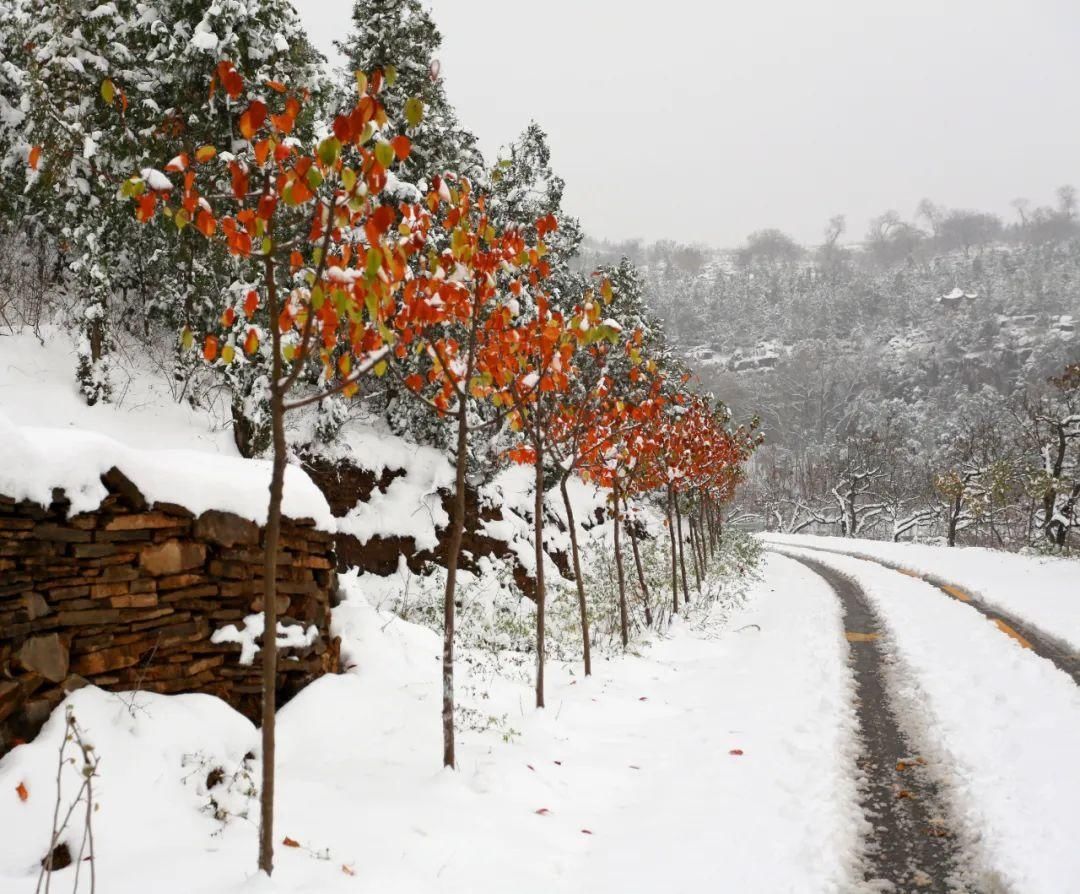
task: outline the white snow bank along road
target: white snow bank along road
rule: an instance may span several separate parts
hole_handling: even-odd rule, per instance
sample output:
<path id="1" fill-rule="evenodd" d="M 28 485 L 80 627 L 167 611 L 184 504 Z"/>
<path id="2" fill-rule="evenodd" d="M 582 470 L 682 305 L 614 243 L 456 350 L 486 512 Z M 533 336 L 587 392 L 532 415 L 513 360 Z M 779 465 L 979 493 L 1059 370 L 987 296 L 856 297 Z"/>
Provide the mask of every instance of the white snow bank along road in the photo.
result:
<path id="1" fill-rule="evenodd" d="M 765 534 L 760 535 L 765 542 L 795 546 L 816 547 L 881 559 L 916 573 L 935 575 L 976 595 L 988 604 L 1029 623 L 1034 627 L 1080 651 L 1080 559 L 1024 556 L 1002 551 L 972 547 L 946 547 L 822 536 Z"/>
<path id="2" fill-rule="evenodd" d="M 953 796 L 953 813 L 977 842 L 979 860 L 1005 882 L 1004 889 L 1019 894 L 1064 894 L 1080 890 L 1080 847 L 1078 841 L 1077 800 L 1080 790 L 1080 688 L 1065 674 L 1003 634 L 975 609 L 947 596 L 935 587 L 867 561 L 810 550 L 790 550 L 822 562 L 853 578 L 864 590 L 886 633 L 885 646 L 897 659 L 901 720 L 913 722 L 933 764 L 945 772 L 946 791 Z"/>
<path id="3" fill-rule="evenodd" d="M 717 608 L 700 631 L 681 626 L 637 656 L 597 662 L 591 681 L 553 664 L 547 711 L 532 711 L 530 679 L 470 680 L 467 659 L 459 669 L 459 693 L 465 706 L 507 719 L 520 734 L 507 743 L 499 730 L 463 731 L 457 773 L 439 771 L 439 636 L 373 608 L 351 579 L 349 599 L 335 612 L 335 626 L 357 667 L 348 674 L 321 678 L 286 706 L 280 716 L 276 839 L 291 838 L 300 847 L 278 847 L 276 872 L 266 889 L 278 892 L 605 892 L 725 890 L 749 894 L 841 894 L 855 851 L 859 818 L 855 800 L 852 688 L 836 599 L 825 585 L 789 559 L 769 558 L 766 579 L 725 625 Z M 102 758 L 94 823 L 99 890 L 115 894 L 235 894 L 251 890 L 258 806 L 245 796 L 244 755 L 257 741 L 256 729 L 220 702 L 205 696 L 118 696 L 87 688 L 69 699 Z M 0 891 L 31 892 L 49 834 L 61 713 L 33 744 L 15 749 L 0 765 Z M 250 814 L 222 824 L 207 813 L 212 797 L 220 809 Z M 220 765 L 227 782 L 207 792 L 207 773 Z M 56 880 L 67 891 L 71 871 Z M 489 699 L 470 689 L 481 684 Z"/>

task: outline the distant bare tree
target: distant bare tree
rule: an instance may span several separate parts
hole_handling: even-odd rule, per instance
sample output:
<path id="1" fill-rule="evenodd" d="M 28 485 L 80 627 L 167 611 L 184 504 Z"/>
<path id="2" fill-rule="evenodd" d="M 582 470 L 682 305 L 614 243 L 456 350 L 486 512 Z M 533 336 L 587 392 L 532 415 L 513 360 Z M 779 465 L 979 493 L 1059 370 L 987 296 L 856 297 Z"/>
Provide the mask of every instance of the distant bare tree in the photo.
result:
<path id="1" fill-rule="evenodd" d="M 797 261 L 803 254 L 803 249 L 795 240 L 778 229 L 770 228 L 754 232 L 747 239 L 747 244 L 736 253 L 737 262 L 745 268 L 759 264 L 772 265 Z"/>

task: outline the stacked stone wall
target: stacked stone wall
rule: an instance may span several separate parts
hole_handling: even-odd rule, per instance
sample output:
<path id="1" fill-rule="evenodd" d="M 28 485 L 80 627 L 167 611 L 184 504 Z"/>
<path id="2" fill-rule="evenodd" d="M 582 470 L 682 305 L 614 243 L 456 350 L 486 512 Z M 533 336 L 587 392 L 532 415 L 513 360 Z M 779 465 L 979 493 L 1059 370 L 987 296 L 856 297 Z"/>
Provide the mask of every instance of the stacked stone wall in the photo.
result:
<path id="1" fill-rule="evenodd" d="M 208 511 L 196 516 L 179 505 L 152 504 L 115 468 L 101 478 L 109 494 L 96 511 L 69 516 L 69 503 L 58 490 L 50 507 L 0 496 L 0 756 L 20 741 L 30 739 L 66 693 L 89 683 L 113 690 L 141 689 L 163 693 L 202 692 L 218 696 L 255 721 L 260 711 L 260 663 L 240 664 L 240 644 L 211 642 L 214 631 L 231 624 L 242 630 L 245 618 L 262 610 L 263 531 L 255 524 L 230 513 Z M 311 520 L 284 519 L 276 576 L 280 622 L 317 631 L 309 646 L 281 650 L 278 681 L 279 699 L 284 701 L 318 675 L 339 670 L 338 643 L 329 637 L 329 613 L 336 591 L 336 560 L 332 535 L 316 530 Z"/>

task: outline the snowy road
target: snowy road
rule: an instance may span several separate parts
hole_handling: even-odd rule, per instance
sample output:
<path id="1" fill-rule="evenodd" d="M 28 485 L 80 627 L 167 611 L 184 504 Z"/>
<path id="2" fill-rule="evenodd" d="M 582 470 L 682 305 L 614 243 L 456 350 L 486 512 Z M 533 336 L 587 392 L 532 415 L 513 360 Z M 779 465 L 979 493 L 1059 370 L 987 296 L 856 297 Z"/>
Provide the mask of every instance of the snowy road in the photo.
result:
<path id="1" fill-rule="evenodd" d="M 857 583 L 881 626 L 881 644 L 892 663 L 890 689 L 901 725 L 912 733 L 938 782 L 953 826 L 969 859 L 981 872 L 976 890 L 1007 891 L 1022 894 L 1058 894 L 1080 890 L 1080 850 L 1076 846 L 1075 802 L 1080 790 L 1080 692 L 1070 675 L 1003 632 L 972 605 L 948 595 L 937 587 L 872 562 L 814 549 L 797 549 L 786 544 L 780 548 L 790 555 L 814 559 Z"/>

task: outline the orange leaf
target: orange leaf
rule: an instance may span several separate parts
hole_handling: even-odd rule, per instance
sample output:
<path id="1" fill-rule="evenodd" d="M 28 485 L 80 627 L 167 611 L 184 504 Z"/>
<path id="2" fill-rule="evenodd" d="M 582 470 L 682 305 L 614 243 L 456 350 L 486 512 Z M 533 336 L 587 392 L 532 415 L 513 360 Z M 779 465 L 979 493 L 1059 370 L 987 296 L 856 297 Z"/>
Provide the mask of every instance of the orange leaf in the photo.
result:
<path id="1" fill-rule="evenodd" d="M 282 844 L 287 847 L 297 848 L 301 845 L 296 841 L 287 836 L 283 839 Z"/>
<path id="2" fill-rule="evenodd" d="M 33 170 L 37 170 L 39 164 L 42 151 L 40 146 L 33 146 L 30 151 L 28 161 L 29 167 Z"/>
<path id="3" fill-rule="evenodd" d="M 153 192 L 147 192 L 138 198 L 137 205 L 136 216 L 139 221 L 145 223 L 151 220 L 154 216 L 156 210 L 157 200 L 157 194 Z"/>
<path id="4" fill-rule="evenodd" d="M 24 782 L 20 782 L 16 787 L 16 792 L 21 802 L 24 802 L 28 800 L 29 794 L 28 790 Z"/>
<path id="5" fill-rule="evenodd" d="M 412 373 L 405 378 L 404 383 L 410 389 L 414 391 L 419 391 L 423 385 L 423 378 L 417 373 Z"/>
<path id="6" fill-rule="evenodd" d="M 258 295 L 256 291 L 252 290 L 247 293 L 244 304 L 244 309 L 245 317 L 250 320 L 254 314 L 258 306 Z"/>
<path id="7" fill-rule="evenodd" d="M 343 873 L 350 876 L 355 876 L 356 874 L 355 870 L 350 866 L 343 863 L 341 867 Z"/>
<path id="8" fill-rule="evenodd" d="M 412 143 L 410 139 L 403 135 L 398 135 L 391 141 L 391 145 L 398 160 L 403 161 L 407 158 L 411 150 Z"/>
<path id="9" fill-rule="evenodd" d="M 203 209 L 198 212 L 195 223 L 196 227 L 205 237 L 210 238 L 216 232 L 217 223 L 213 215 Z"/>
<path id="10" fill-rule="evenodd" d="M 249 141 L 262 126 L 265 121 L 267 113 L 267 108 L 265 104 L 259 100 L 255 100 L 248 107 L 240 117 L 238 124 L 241 132 Z"/>
<path id="11" fill-rule="evenodd" d="M 268 80 L 264 83 L 267 87 L 278 93 L 282 93 L 286 92 L 287 88 L 285 84 L 279 81 L 273 80 Z"/>
<path id="12" fill-rule="evenodd" d="M 249 329 L 243 345 L 245 353 L 249 355 L 255 354 L 259 347 L 259 338 L 255 328 Z"/>
<path id="13" fill-rule="evenodd" d="M 289 134 L 295 125 L 295 118 L 287 114 L 276 114 L 271 116 L 271 120 L 274 127 L 280 132 L 284 134 Z"/>
<path id="14" fill-rule="evenodd" d="M 187 169 L 189 162 L 189 158 L 187 153 L 181 152 L 165 166 L 165 172 L 181 172 Z"/>
<path id="15" fill-rule="evenodd" d="M 199 163 L 205 163 L 216 157 L 217 151 L 215 147 L 211 145 L 203 145 L 196 150 L 195 155 L 196 161 Z"/>
<path id="16" fill-rule="evenodd" d="M 243 91 L 243 81 L 233 64 L 229 61 L 220 61 L 217 67 L 217 73 L 222 85 L 231 99 L 235 99 L 239 97 Z"/>
<path id="17" fill-rule="evenodd" d="M 267 159 L 269 152 L 270 144 L 269 140 L 264 139 L 255 142 L 253 148 L 256 162 L 260 167 L 264 165 Z"/>
<path id="18" fill-rule="evenodd" d="M 212 362 L 216 359 L 218 351 L 218 339 L 212 335 L 208 335 L 205 340 L 203 350 L 204 359 L 208 362 Z"/>
<path id="19" fill-rule="evenodd" d="M 234 308 L 230 307 L 223 312 L 221 319 L 221 323 L 224 328 L 228 328 L 232 326 L 235 321 L 236 315 Z"/>

